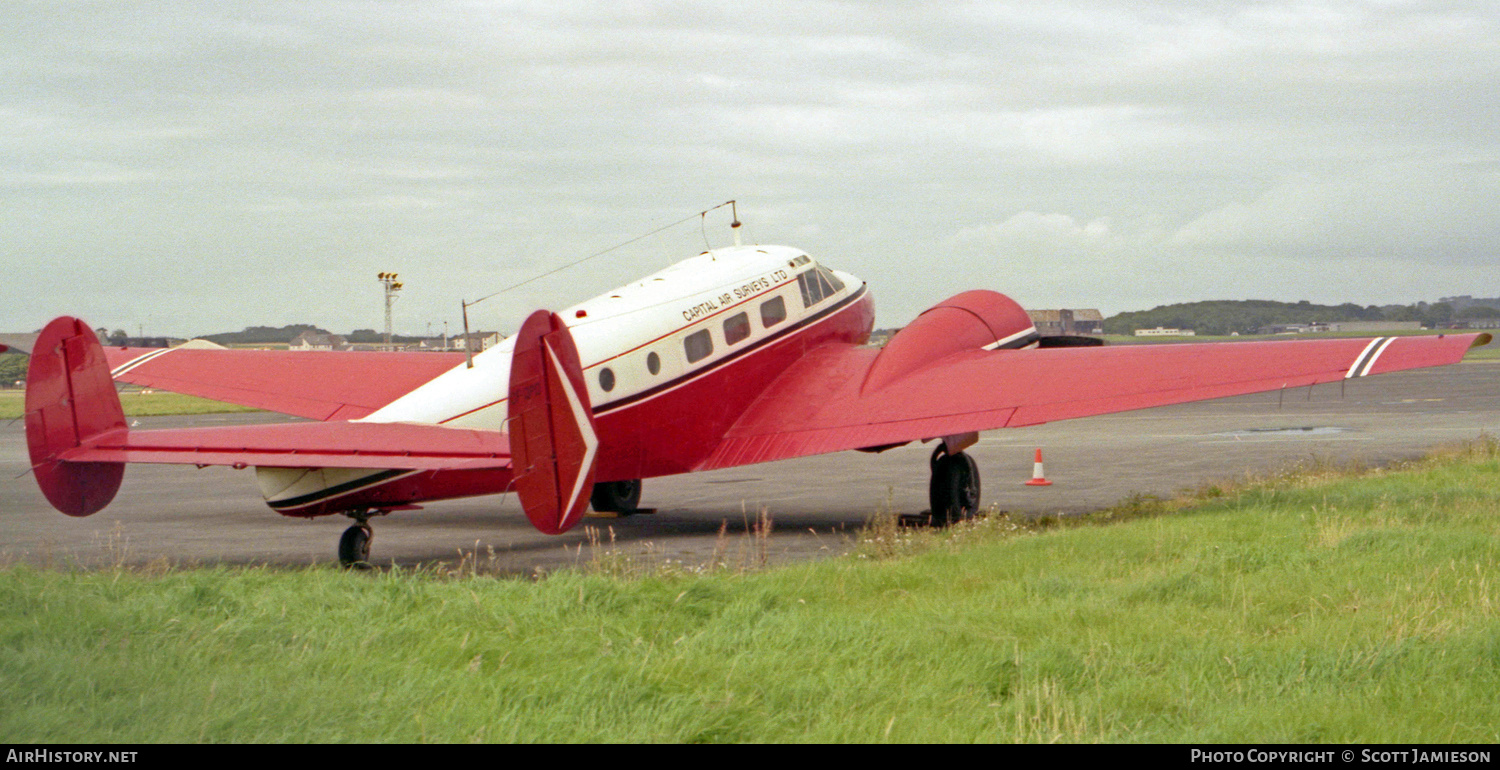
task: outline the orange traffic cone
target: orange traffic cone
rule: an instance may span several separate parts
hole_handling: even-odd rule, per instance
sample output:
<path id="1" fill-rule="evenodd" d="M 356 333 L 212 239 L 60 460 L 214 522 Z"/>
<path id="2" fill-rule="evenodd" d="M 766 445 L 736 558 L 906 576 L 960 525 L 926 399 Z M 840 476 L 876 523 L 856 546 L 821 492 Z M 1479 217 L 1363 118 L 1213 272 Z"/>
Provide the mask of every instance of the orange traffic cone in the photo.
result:
<path id="1" fill-rule="evenodd" d="M 1044 475 L 1042 455 L 1042 451 L 1039 447 L 1035 452 L 1035 456 L 1033 478 L 1024 484 L 1031 486 L 1047 486 L 1053 483 L 1046 479 Z"/>

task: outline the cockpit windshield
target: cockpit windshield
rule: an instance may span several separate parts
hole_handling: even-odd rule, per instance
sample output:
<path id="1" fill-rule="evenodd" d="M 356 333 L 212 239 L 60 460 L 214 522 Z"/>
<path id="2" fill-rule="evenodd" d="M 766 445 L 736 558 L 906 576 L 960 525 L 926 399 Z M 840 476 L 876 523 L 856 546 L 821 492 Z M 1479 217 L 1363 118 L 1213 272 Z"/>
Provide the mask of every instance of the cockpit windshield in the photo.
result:
<path id="1" fill-rule="evenodd" d="M 798 275 L 799 286 L 805 307 L 811 307 L 838 293 L 844 289 L 844 285 L 833 272 L 821 266 L 816 266 L 813 270 L 802 273 Z"/>

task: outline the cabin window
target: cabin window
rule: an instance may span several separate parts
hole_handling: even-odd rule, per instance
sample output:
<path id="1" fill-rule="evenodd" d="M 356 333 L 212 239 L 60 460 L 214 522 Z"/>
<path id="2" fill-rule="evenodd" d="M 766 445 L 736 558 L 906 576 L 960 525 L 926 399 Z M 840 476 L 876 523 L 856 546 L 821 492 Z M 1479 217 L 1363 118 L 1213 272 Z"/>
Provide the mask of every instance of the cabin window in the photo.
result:
<path id="1" fill-rule="evenodd" d="M 713 353 L 713 342 L 708 329 L 703 329 L 687 336 L 684 340 L 684 346 L 687 359 L 689 363 L 694 363 L 707 357 Z"/>
<path id="2" fill-rule="evenodd" d="M 723 328 L 726 345 L 733 345 L 750 337 L 751 329 L 747 313 L 742 312 L 724 320 Z"/>
<path id="3" fill-rule="evenodd" d="M 650 352 L 647 357 L 646 362 L 647 367 L 650 374 L 655 375 L 660 372 L 660 358 L 656 352 Z"/>
<path id="4" fill-rule="evenodd" d="M 611 368 L 605 367 L 599 371 L 599 383 L 602 390 L 610 393 L 615 385 L 615 375 Z"/>
<path id="5" fill-rule="evenodd" d="M 782 296 L 777 296 L 762 303 L 760 307 L 760 314 L 763 327 L 768 328 L 777 324 L 784 320 L 787 316 L 784 300 Z"/>

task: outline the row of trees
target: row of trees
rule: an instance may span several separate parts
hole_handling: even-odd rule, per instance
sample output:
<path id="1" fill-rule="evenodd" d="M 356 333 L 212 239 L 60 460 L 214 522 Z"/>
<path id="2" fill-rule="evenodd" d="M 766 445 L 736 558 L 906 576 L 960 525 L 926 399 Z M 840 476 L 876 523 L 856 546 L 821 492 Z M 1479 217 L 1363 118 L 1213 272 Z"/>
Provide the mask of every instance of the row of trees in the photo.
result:
<path id="1" fill-rule="evenodd" d="M 29 356 L 18 353 L 5 353 L 0 355 L 0 387 L 11 387 L 16 381 L 24 381 L 26 376 Z"/>
<path id="2" fill-rule="evenodd" d="M 1322 323 L 1349 321 L 1416 321 L 1429 328 L 1445 325 L 1457 320 L 1500 317 L 1500 308 L 1475 305 L 1457 311 L 1448 303 L 1417 303 L 1412 305 L 1362 306 L 1351 303 L 1336 305 L 1319 305 L 1304 301 L 1291 303 L 1262 300 L 1221 300 L 1159 306 L 1150 310 L 1120 313 L 1105 320 L 1104 329 L 1107 334 L 1132 334 L 1136 329 L 1161 327 L 1191 329 L 1200 334 L 1218 335 L 1254 333 L 1264 327 L 1277 324 Z"/>
<path id="3" fill-rule="evenodd" d="M 291 324 L 283 327 L 249 326 L 239 332 L 229 332 L 205 336 L 204 339 L 223 345 L 288 343 L 304 332 L 312 332 L 322 334 L 330 333 L 314 325 L 306 324 Z"/>
<path id="4" fill-rule="evenodd" d="M 241 331 L 209 335 L 203 338 L 222 345 L 288 343 L 304 332 L 312 332 L 320 334 L 331 334 L 327 330 L 308 324 L 293 324 L 277 328 L 262 326 L 248 327 Z M 385 341 L 384 334 L 372 329 L 357 329 L 343 336 L 348 343 L 381 343 Z M 392 335 L 392 343 L 413 343 L 421 341 L 422 337 L 406 335 Z"/>

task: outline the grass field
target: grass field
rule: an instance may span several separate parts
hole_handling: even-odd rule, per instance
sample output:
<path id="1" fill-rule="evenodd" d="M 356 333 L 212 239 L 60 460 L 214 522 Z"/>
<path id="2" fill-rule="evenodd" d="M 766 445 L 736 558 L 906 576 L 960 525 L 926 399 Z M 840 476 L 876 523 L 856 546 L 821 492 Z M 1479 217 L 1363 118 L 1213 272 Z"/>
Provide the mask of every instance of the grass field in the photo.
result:
<path id="1" fill-rule="evenodd" d="M 1019 521 L 999 514 L 943 532 L 901 529 L 879 516 L 855 556 L 764 571 L 640 562 L 603 550 L 589 569 L 526 580 L 487 577 L 482 556 L 451 572 L 238 569 L 40 570 L 12 565 L 0 572 L 0 732 L 13 742 L 226 741 L 811 741 L 1494 742 L 1500 730 L 1500 446 L 1485 440 L 1402 468 L 1358 473 L 1320 466 L 1266 480 L 1208 487 L 1171 502 L 1142 497 L 1079 522 Z"/>
<path id="2" fill-rule="evenodd" d="M 162 391 L 127 390 L 120 394 L 123 409 L 126 417 L 198 414 L 259 411 L 254 408 Z M 9 420 L 24 416 L 24 390 L 0 390 L 0 420 Z"/>
<path id="3" fill-rule="evenodd" d="M 1500 360 L 1500 344 L 1492 343 L 1478 348 L 1471 349 L 1464 357 L 1464 361 L 1493 361 Z"/>

